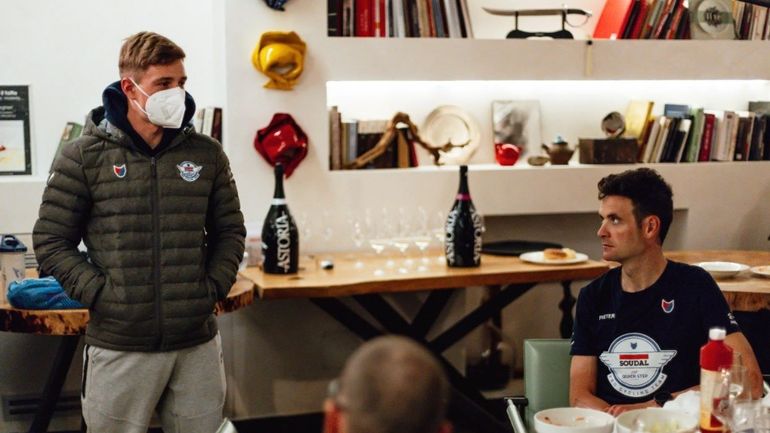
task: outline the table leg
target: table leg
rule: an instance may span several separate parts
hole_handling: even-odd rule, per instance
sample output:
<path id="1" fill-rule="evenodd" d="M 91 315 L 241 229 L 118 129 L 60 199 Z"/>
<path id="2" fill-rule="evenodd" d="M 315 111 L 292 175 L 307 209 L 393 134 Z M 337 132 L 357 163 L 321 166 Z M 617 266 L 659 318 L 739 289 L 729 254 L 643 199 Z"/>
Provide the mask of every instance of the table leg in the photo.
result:
<path id="1" fill-rule="evenodd" d="M 56 403 L 58 399 L 79 342 L 80 336 L 77 335 L 73 336 L 62 336 L 56 353 L 53 365 L 48 377 L 40 402 L 29 430 L 30 433 L 39 433 L 47 431 Z"/>
<path id="2" fill-rule="evenodd" d="M 571 281 L 562 281 L 563 294 L 563 298 L 558 305 L 560 310 L 562 311 L 562 318 L 560 324 L 560 333 L 562 338 L 570 338 L 573 331 L 574 322 L 572 313 L 572 309 L 576 302 L 576 299 L 572 296 L 571 289 Z"/>

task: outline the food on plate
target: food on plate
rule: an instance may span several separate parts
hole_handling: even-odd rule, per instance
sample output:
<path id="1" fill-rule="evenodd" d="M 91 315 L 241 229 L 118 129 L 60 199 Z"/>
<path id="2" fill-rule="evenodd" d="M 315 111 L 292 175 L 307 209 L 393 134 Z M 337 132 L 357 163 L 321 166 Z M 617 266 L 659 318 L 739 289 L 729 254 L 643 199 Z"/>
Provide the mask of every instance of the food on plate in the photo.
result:
<path id="1" fill-rule="evenodd" d="M 576 426 L 586 421 L 585 417 L 583 416 L 578 416 L 573 419 L 573 423 L 571 424 L 562 424 L 557 422 L 553 420 L 548 416 L 544 416 L 543 421 L 549 424 L 550 424 L 558 426 Z"/>
<path id="2" fill-rule="evenodd" d="M 576 253 L 573 249 L 567 248 L 546 248 L 543 252 L 543 256 L 545 260 L 567 260 L 576 258 Z"/>

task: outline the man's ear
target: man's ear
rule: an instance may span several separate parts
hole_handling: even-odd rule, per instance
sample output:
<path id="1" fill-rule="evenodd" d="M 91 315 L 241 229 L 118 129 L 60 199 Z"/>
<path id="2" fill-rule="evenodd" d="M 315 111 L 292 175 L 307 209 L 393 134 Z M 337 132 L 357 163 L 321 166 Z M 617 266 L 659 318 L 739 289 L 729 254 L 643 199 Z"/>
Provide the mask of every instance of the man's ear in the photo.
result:
<path id="1" fill-rule="evenodd" d="M 453 427 L 450 421 L 444 421 L 439 428 L 437 433 L 452 433 L 453 431 Z"/>
<path id="2" fill-rule="evenodd" d="M 342 433 L 341 424 L 341 412 L 335 403 L 330 399 L 326 399 L 323 406 L 324 414 L 323 429 L 323 433 Z"/>
<path id="3" fill-rule="evenodd" d="M 136 86 L 134 84 L 128 77 L 122 77 L 120 80 L 120 85 L 121 89 L 125 95 L 131 99 L 135 99 L 134 92 L 137 92 Z"/>
<path id="4" fill-rule="evenodd" d="M 651 215 L 644 218 L 641 229 L 643 234 L 645 238 L 650 239 L 656 240 L 659 238 L 659 234 L 661 227 L 661 222 L 659 217 L 655 215 Z"/>

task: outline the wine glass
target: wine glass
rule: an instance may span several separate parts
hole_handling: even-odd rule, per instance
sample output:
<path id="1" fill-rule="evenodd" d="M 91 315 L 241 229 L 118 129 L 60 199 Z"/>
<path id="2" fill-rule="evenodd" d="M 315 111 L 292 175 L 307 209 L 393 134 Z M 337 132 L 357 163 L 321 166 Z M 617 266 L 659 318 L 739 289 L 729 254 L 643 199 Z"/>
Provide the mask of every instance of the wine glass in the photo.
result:
<path id="1" fill-rule="evenodd" d="M 431 231 L 433 235 L 436 240 L 438 245 L 441 249 L 441 253 L 437 256 L 436 260 L 438 264 L 445 264 L 446 260 L 444 248 L 444 244 L 446 237 L 446 216 L 442 211 L 438 211 L 434 216 L 433 228 Z"/>
<path id="2" fill-rule="evenodd" d="M 723 425 L 727 424 L 730 418 L 730 414 L 731 402 L 730 398 L 731 380 L 731 375 L 729 369 L 724 368 L 719 371 L 719 375 L 713 386 L 711 399 L 712 405 L 712 413 Z M 701 389 L 701 392 L 708 392 L 708 390 Z"/>
<path id="3" fill-rule="evenodd" d="M 354 216 L 351 216 L 350 220 L 351 234 L 351 238 L 358 253 L 359 252 L 365 240 L 364 225 L 360 220 Z M 361 261 L 360 254 L 356 254 L 356 260 L 353 266 L 357 269 L 360 269 L 364 267 L 364 263 Z"/>

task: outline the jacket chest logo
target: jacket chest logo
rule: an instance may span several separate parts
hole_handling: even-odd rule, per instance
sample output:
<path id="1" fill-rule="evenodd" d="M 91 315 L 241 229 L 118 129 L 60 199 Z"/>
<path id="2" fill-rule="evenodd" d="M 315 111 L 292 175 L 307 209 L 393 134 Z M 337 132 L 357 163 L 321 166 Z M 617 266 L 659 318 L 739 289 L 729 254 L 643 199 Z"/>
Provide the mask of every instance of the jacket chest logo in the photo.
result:
<path id="1" fill-rule="evenodd" d="M 120 165 L 113 165 L 113 172 L 117 178 L 123 178 L 126 176 L 127 172 L 126 166 L 127 165 L 124 164 Z"/>
<path id="2" fill-rule="evenodd" d="M 193 182 L 197 180 L 200 176 L 200 172 L 203 167 L 192 162 L 188 161 L 184 161 L 176 166 L 179 171 L 180 177 L 184 180 L 188 182 Z"/>

